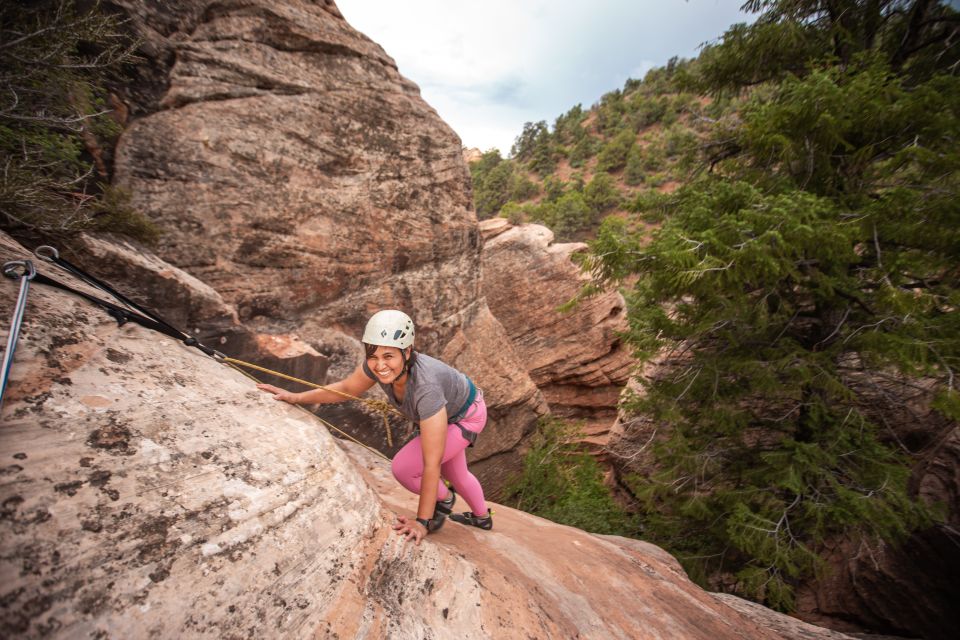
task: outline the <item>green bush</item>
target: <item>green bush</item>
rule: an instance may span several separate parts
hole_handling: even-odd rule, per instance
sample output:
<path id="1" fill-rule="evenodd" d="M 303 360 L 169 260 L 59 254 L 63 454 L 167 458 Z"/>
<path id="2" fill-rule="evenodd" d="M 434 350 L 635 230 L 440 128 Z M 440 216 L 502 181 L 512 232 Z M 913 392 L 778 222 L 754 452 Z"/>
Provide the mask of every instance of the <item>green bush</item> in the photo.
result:
<path id="1" fill-rule="evenodd" d="M 642 165 L 644 170 L 648 173 L 659 171 L 665 166 L 665 161 L 664 152 L 661 139 L 657 139 L 646 147 L 643 151 L 643 158 Z"/>
<path id="2" fill-rule="evenodd" d="M 111 150 L 121 128 L 109 115 L 107 83 L 118 76 L 124 65 L 134 60 L 133 51 L 137 43 L 129 40 L 116 17 L 101 11 L 97 3 L 79 12 L 73 2 L 0 3 L 0 71 L 4 101 L 0 116 L 0 227 L 15 234 L 38 235 L 48 241 L 67 237 L 79 231 L 106 228 L 147 241 L 157 238 L 157 227 L 130 206 L 129 195 L 105 189 L 110 167 L 98 156 L 101 149 Z"/>
<path id="3" fill-rule="evenodd" d="M 576 427 L 555 418 L 544 418 L 540 422 L 530 450 L 525 456 L 521 474 L 510 482 L 506 490 L 505 504 L 562 524 L 576 527 L 594 533 L 637 537 L 640 533 L 640 522 L 615 502 L 608 487 L 604 485 L 602 471 L 592 456 L 579 452 L 574 442 L 577 435 Z"/>
<path id="4" fill-rule="evenodd" d="M 664 134 L 663 147 L 665 155 L 669 158 L 674 158 L 678 156 L 689 156 L 695 154 L 697 143 L 697 135 L 690 129 L 682 125 L 674 125 L 666 130 Z"/>
<path id="5" fill-rule="evenodd" d="M 628 154 L 627 161 L 624 173 L 624 179 L 627 185 L 634 186 L 643 184 L 645 175 L 643 153 L 641 148 L 635 145 Z"/>
<path id="6" fill-rule="evenodd" d="M 624 103 L 622 91 L 615 90 L 603 95 L 600 102 L 594 109 L 596 116 L 596 127 L 603 135 L 608 136 L 613 135 L 614 132 L 621 128 L 624 114 L 626 110 Z"/>
<path id="7" fill-rule="evenodd" d="M 540 187 L 520 172 L 515 172 L 510 180 L 509 199 L 513 201 L 523 201 L 528 200 L 536 196 L 540 193 Z"/>
<path id="8" fill-rule="evenodd" d="M 508 202 L 500 211 L 500 217 L 507 219 L 511 224 L 518 225 L 525 223 L 528 217 L 528 212 L 530 205 L 523 205 L 513 202 Z"/>
<path id="9" fill-rule="evenodd" d="M 581 125 L 582 121 L 586 118 L 586 113 L 580 104 L 578 104 L 566 113 L 556 119 L 554 126 L 554 135 L 558 143 L 563 144 L 569 144 L 579 140 L 585 133 Z"/>
<path id="10" fill-rule="evenodd" d="M 554 176 L 549 176 L 543 181 L 544 200 L 547 202 L 556 202 L 564 194 L 565 188 L 565 183 Z"/>
<path id="11" fill-rule="evenodd" d="M 594 155 L 596 144 L 594 139 L 589 135 L 585 135 L 576 142 L 569 155 L 569 162 L 571 167 L 578 168 L 582 167 L 586 161 Z"/>
<path id="12" fill-rule="evenodd" d="M 596 168 L 598 172 L 602 171 L 613 172 L 620 170 L 625 166 L 628 154 L 635 143 L 635 135 L 631 129 L 625 129 L 620 132 L 603 147 L 598 156 Z"/>
<path id="13" fill-rule="evenodd" d="M 479 161 L 471 164 L 470 169 L 473 183 L 474 203 L 478 218 L 484 219 L 494 216 L 506 202 L 510 199 L 511 189 L 514 183 L 514 162 L 500 158 L 499 150 L 493 149 L 484 154 Z"/>
<path id="14" fill-rule="evenodd" d="M 666 112 L 668 101 L 666 97 L 662 96 L 649 96 L 641 94 L 635 94 L 628 102 L 628 116 L 630 124 L 634 131 L 639 131 L 660 121 Z"/>
<path id="15" fill-rule="evenodd" d="M 605 173 L 597 173 L 584 189 L 583 198 L 592 215 L 594 220 L 601 214 L 619 206 L 622 198 L 611 176 Z"/>

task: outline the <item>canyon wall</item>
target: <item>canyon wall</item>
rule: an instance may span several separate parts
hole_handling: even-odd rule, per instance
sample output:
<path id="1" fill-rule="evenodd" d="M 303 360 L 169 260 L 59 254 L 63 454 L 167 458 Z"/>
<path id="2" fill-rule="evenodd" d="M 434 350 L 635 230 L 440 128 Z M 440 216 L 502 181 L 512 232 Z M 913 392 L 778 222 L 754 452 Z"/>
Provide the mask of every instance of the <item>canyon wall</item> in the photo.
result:
<path id="1" fill-rule="evenodd" d="M 475 473 L 496 493 L 520 460 L 515 451 L 548 406 L 521 364 L 507 333 L 487 308 L 480 286 L 480 239 L 459 138 L 420 97 L 418 88 L 400 74 L 394 61 L 377 45 L 350 27 L 332 2 L 194 2 L 176 3 L 112 2 L 130 18 L 145 57 L 129 87 L 120 89 L 130 115 L 115 152 L 115 184 L 131 193 L 134 205 L 157 223 L 163 233 L 156 255 L 208 284 L 236 314 L 239 324 L 258 334 L 294 334 L 321 353 L 355 363 L 358 354 L 324 346 L 330 335 L 358 337 L 367 317 L 379 308 L 404 308 L 418 323 L 418 348 L 468 372 L 485 391 L 490 407 L 490 426 L 473 454 Z M 204 339 L 229 343 L 231 336 L 219 320 L 205 324 Z M 374 444 L 385 444 L 375 419 L 362 426 Z"/>

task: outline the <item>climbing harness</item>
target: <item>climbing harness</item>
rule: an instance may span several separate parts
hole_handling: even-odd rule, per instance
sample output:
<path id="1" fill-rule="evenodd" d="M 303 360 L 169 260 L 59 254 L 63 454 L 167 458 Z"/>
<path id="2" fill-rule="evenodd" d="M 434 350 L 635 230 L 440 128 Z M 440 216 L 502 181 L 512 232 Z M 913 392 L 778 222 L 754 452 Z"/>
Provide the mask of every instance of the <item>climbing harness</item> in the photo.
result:
<path id="1" fill-rule="evenodd" d="M 111 286 L 61 257 L 54 247 L 43 245 L 34 250 L 36 257 L 53 264 L 92 287 L 106 293 L 122 304 L 118 305 L 81 290 L 77 289 L 38 272 L 30 260 L 12 261 L 3 265 L 3 274 L 10 278 L 17 278 L 16 269 L 23 266 L 20 295 L 14 314 L 6 350 L 4 354 L 2 378 L 0 382 L 0 407 L 19 332 L 30 281 L 61 289 L 83 298 L 103 309 L 122 326 L 129 321 L 165 335 L 197 349 L 258 383 L 259 379 L 239 367 L 252 369 L 315 388 L 326 390 L 342 397 L 364 403 L 382 415 L 389 448 L 394 446 L 387 413 L 392 412 L 405 418 L 398 410 L 383 400 L 360 398 L 344 392 L 294 377 L 228 356 L 199 342 L 196 338 L 178 329 L 153 311 L 145 308 L 116 290 Z M 386 460 L 383 454 L 359 441 L 322 418 L 302 407 L 298 407 L 341 435 Z"/>
<path id="2" fill-rule="evenodd" d="M 2 365 L 2 372 L 0 372 L 0 409 L 1 409 L 15 349 L 18 341 L 21 324 L 25 309 L 30 282 L 36 277 L 36 270 L 31 260 L 10 261 L 3 266 L 3 274 L 10 278 L 17 278 L 16 271 L 17 267 L 22 267 L 23 271 L 20 275 L 20 290 L 12 318 Z"/>
<path id="3" fill-rule="evenodd" d="M 466 377 L 469 387 L 469 392 L 467 400 L 457 413 L 448 421 L 456 425 L 459 429 L 464 439 L 469 443 L 468 448 L 473 448 L 479 434 L 464 427 L 461 422 L 466 416 L 469 409 L 473 404 L 476 398 L 478 389 L 470 378 Z"/>

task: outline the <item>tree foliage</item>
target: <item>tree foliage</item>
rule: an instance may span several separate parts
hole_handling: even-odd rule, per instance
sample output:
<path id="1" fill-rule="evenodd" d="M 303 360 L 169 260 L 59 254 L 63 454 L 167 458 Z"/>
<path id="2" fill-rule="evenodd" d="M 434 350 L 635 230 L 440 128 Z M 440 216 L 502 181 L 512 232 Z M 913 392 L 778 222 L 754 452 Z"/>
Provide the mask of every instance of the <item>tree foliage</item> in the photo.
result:
<path id="1" fill-rule="evenodd" d="M 636 517 L 629 514 L 613 500 L 608 489 L 603 483 L 603 474 L 596 461 L 589 455 L 578 450 L 576 442 L 577 432 L 576 427 L 555 419 L 545 419 L 539 424 L 530 449 L 524 458 L 522 472 L 507 486 L 505 503 L 559 523 L 577 527 L 593 533 L 635 536 L 640 532 Z"/>
<path id="2" fill-rule="evenodd" d="M 479 218 L 483 219 L 495 216 L 509 199 L 514 170 L 513 163 L 503 159 L 497 149 L 490 149 L 482 155 L 480 159 L 470 165 L 470 169 L 473 185 L 475 207 Z"/>
<path id="3" fill-rule="evenodd" d="M 158 233 L 151 223 L 131 208 L 126 193 L 106 186 L 109 171 L 97 153 L 99 147 L 111 145 L 121 129 L 109 115 L 106 85 L 133 56 L 134 43 L 122 32 L 119 20 L 100 11 L 96 4 L 85 11 L 77 11 L 70 0 L 32 2 L 4 2 L 0 7 L 0 118 L 0 223 L 7 231 L 38 233 L 45 237 L 62 237 L 81 230 L 103 228 L 148 240 Z"/>
<path id="4" fill-rule="evenodd" d="M 936 406 L 953 421 L 960 418 L 954 378 L 960 358 L 960 162 L 960 81 L 957 76 L 957 14 L 941 2 L 772 1 L 747 3 L 763 13 L 753 26 L 738 25 L 705 51 L 695 71 L 702 87 L 747 95 L 736 121 L 715 128 L 703 172 L 656 210 L 662 226 L 648 243 L 624 221 L 608 220 L 602 226 L 589 261 L 598 282 L 637 280 L 629 296 L 630 340 L 642 357 L 664 359 L 664 373 L 643 382 L 644 392 L 629 404 L 655 421 L 662 434 L 652 444 L 657 468 L 637 471 L 631 484 L 644 505 L 646 535 L 677 554 L 695 578 L 734 573 L 737 591 L 782 609 L 791 609 L 794 584 L 818 571 L 822 542 L 838 534 L 864 541 L 896 541 L 934 517 L 907 489 L 911 452 L 897 445 L 854 382 L 872 371 L 936 381 Z M 784 40 L 793 43 L 789 58 L 778 51 Z"/>
<path id="5" fill-rule="evenodd" d="M 525 162 L 530 169 L 538 173 L 541 177 L 545 177 L 553 171 L 556 166 L 556 157 L 553 138 L 545 121 L 540 121 L 536 123 L 525 123 L 522 133 L 517 137 L 511 151 L 511 156 L 516 160 Z"/>
<path id="6" fill-rule="evenodd" d="M 625 129 L 612 138 L 601 150 L 598 156 L 596 168 L 599 171 L 615 172 L 624 168 L 626 164 L 628 155 L 635 142 L 635 136 L 632 130 Z"/>

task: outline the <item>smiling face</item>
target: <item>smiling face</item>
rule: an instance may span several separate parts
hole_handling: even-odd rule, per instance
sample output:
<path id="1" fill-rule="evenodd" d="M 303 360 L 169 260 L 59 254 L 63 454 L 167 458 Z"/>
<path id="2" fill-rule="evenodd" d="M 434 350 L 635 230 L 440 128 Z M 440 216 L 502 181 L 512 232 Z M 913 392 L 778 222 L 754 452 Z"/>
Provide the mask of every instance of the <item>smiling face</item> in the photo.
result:
<path id="1" fill-rule="evenodd" d="M 404 360 L 401 350 L 395 347 L 378 346 L 375 350 L 367 356 L 367 365 L 381 383 L 386 384 L 394 383 L 403 371 L 404 365 Z"/>

